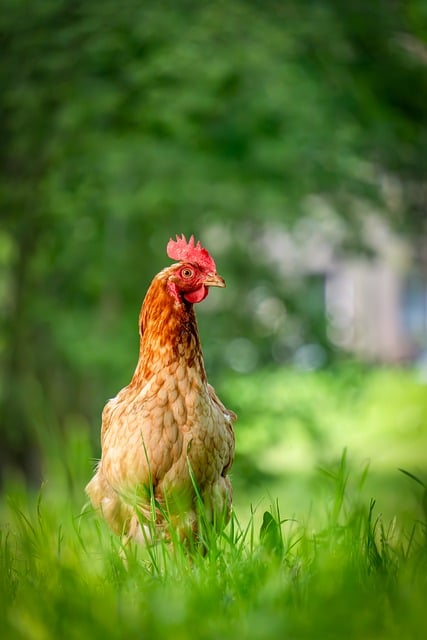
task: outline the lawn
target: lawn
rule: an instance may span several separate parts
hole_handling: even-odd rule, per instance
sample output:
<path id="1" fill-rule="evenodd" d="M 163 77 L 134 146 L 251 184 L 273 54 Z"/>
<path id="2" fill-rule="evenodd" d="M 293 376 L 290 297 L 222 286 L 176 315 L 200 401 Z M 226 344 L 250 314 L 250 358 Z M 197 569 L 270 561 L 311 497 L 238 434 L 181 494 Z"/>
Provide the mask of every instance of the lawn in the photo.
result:
<path id="1" fill-rule="evenodd" d="M 427 387 L 412 371 L 366 370 L 354 366 L 322 372 L 265 371 L 249 376 L 233 377 L 216 384 L 224 398 L 240 414 L 236 428 L 237 454 L 233 475 L 236 507 L 231 521 L 217 539 L 205 528 L 207 555 L 187 554 L 178 545 L 173 551 L 161 544 L 149 549 L 121 548 L 120 542 L 86 504 L 83 488 L 91 473 L 93 453 L 87 425 L 79 417 L 69 418 L 69 428 L 59 436 L 52 423 L 41 424 L 38 435 L 44 455 L 44 483 L 29 490 L 18 476 L 10 477 L 1 498 L 0 567 L 0 637 L 5 639 L 140 638 L 154 639 L 215 638 L 303 638 L 414 639 L 427 637 L 426 597 L 427 589 L 427 501 L 425 488 L 427 464 Z"/>

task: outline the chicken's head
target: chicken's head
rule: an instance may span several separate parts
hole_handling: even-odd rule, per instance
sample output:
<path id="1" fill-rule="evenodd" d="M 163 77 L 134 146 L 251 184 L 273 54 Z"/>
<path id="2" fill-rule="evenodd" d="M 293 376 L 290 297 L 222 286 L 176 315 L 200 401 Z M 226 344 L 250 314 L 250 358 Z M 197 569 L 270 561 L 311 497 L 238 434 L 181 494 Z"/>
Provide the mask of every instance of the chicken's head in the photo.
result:
<path id="1" fill-rule="evenodd" d="M 217 274 L 215 262 L 207 250 L 201 246 L 200 241 L 195 244 L 194 236 L 191 236 L 189 242 L 183 234 L 182 237 L 176 236 L 176 241 L 170 239 L 167 248 L 167 255 L 172 259 L 180 261 L 170 268 L 171 273 L 168 279 L 168 288 L 171 294 L 179 301 L 183 299 L 190 303 L 198 303 L 205 299 L 208 294 L 208 287 L 212 286 L 225 287 L 225 282 L 223 278 Z"/>

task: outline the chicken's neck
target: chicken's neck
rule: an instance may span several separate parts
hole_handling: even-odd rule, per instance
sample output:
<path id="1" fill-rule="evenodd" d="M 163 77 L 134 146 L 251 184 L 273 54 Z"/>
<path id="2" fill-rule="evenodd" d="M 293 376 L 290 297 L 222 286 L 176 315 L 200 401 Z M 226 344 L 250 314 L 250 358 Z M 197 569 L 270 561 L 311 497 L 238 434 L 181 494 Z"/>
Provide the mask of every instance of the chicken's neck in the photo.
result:
<path id="1" fill-rule="evenodd" d="M 167 289 L 166 279 L 161 277 L 163 272 L 153 280 L 144 300 L 139 318 L 140 342 L 139 360 L 130 385 L 143 385 L 154 375 L 174 362 L 186 367 L 193 368 L 204 382 L 206 377 L 196 318 L 193 305 L 183 301 L 178 303 Z"/>

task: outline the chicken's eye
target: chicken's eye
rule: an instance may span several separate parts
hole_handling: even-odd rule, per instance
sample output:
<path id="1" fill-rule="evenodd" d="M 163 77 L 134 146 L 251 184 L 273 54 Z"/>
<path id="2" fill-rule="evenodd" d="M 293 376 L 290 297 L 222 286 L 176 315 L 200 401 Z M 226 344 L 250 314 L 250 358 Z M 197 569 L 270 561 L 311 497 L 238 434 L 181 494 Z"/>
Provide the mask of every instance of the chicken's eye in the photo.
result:
<path id="1" fill-rule="evenodd" d="M 182 269 L 181 273 L 184 278 L 190 278 L 194 275 L 194 271 L 190 268 L 186 268 Z"/>

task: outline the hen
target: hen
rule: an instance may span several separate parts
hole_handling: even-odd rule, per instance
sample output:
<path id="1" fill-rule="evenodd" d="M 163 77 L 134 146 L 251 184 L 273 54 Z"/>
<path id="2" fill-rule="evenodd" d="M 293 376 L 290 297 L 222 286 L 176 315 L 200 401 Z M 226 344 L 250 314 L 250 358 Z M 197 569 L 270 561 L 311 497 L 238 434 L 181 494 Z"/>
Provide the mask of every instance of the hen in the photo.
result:
<path id="1" fill-rule="evenodd" d="M 114 532 L 142 543 L 161 537 L 170 539 L 172 528 L 181 539 L 198 536 L 198 504 L 202 499 L 208 519 L 215 525 L 228 521 L 231 507 L 232 491 L 228 473 L 234 459 L 234 434 L 232 424 L 237 416 L 224 406 L 207 380 L 193 304 L 205 300 L 210 286 L 225 287 L 224 279 L 217 274 L 215 262 L 206 249 L 192 236 L 188 242 L 183 235 L 167 244 L 167 256 L 176 262 L 155 276 L 146 294 L 139 317 L 140 346 L 138 362 L 131 382 L 107 403 L 103 411 L 101 437 L 102 455 L 95 474 L 85 489 L 94 507 L 99 510 Z"/>

